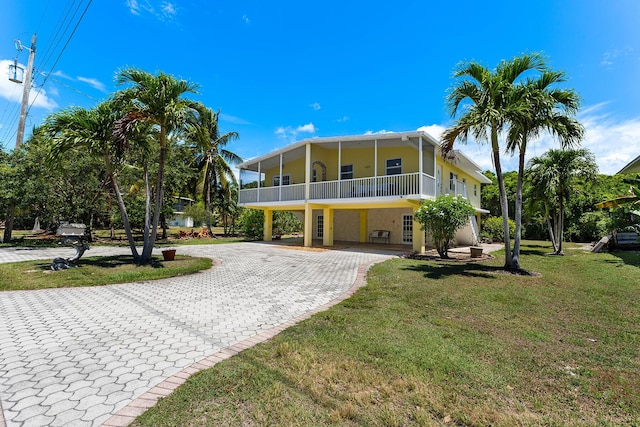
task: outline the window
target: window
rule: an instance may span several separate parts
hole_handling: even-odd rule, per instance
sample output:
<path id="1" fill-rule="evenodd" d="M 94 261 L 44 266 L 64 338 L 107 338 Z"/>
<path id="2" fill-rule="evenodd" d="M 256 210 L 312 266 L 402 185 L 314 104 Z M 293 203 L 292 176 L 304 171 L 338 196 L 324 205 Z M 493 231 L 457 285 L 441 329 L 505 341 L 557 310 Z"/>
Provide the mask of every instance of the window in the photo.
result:
<path id="1" fill-rule="evenodd" d="M 323 237 L 324 223 L 324 219 L 323 215 L 318 215 L 317 220 L 317 225 L 316 236 L 318 239 L 322 239 Z"/>
<path id="2" fill-rule="evenodd" d="M 386 160 L 386 175 L 395 175 L 402 174 L 402 160 L 401 158 L 398 158 L 394 159 L 390 159 Z"/>
<path id="3" fill-rule="evenodd" d="M 456 189 L 457 179 L 457 174 L 450 172 L 450 185 L 449 189 L 453 191 L 457 190 Z"/>
<path id="4" fill-rule="evenodd" d="M 477 184 L 474 184 L 474 196 L 477 196 Z"/>
<path id="5" fill-rule="evenodd" d="M 353 179 L 353 165 L 351 164 L 349 165 L 345 165 L 341 166 L 341 180 L 352 179 Z"/>
<path id="6" fill-rule="evenodd" d="M 290 185 L 290 175 L 288 174 L 284 175 L 283 174 L 282 185 Z M 279 186 L 280 184 L 280 177 L 279 175 L 273 177 L 273 186 Z"/>
<path id="7" fill-rule="evenodd" d="M 314 167 L 314 169 L 312 169 L 312 182 L 317 182 L 317 171 Z"/>
<path id="8" fill-rule="evenodd" d="M 412 243 L 413 227 L 413 215 L 402 215 L 402 243 Z"/>

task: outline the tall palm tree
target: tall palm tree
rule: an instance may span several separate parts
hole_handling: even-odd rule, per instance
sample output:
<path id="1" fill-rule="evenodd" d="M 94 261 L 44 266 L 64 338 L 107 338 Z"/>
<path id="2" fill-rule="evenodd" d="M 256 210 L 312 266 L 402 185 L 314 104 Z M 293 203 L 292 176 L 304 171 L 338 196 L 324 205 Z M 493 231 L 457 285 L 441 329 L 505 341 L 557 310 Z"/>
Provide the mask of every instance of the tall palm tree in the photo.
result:
<path id="1" fill-rule="evenodd" d="M 541 156 L 532 158 L 529 162 L 527 174 L 533 186 L 544 190 L 538 194 L 544 196 L 544 201 L 549 211 L 554 211 L 554 235 L 549 237 L 555 238 L 555 254 L 563 256 L 563 239 L 565 208 L 577 180 L 592 180 L 596 178 L 598 170 L 594 155 L 587 149 L 571 149 L 565 150 L 551 149 Z"/>
<path id="2" fill-rule="evenodd" d="M 454 77 L 459 80 L 449 93 L 447 99 L 447 106 L 452 118 L 461 113 L 455 123 L 442 134 L 441 153 L 448 158 L 456 157 L 453 151 L 455 141 L 465 142 L 471 137 L 479 142 L 488 141 L 491 145 L 493 161 L 498 182 L 504 231 L 505 253 L 505 269 L 517 269 L 519 265 L 514 265 L 510 245 L 508 205 L 500 158 L 500 134 L 508 129 L 514 116 L 524 107 L 517 90 L 517 82 L 525 72 L 533 70 L 545 72 L 547 68 L 543 57 L 537 53 L 521 55 L 509 61 L 503 61 L 492 71 L 476 62 L 465 62 L 460 64 L 454 72 Z"/>
<path id="3" fill-rule="evenodd" d="M 209 236 L 213 236 L 211 225 L 211 193 L 221 191 L 229 193 L 232 185 L 237 186 L 237 181 L 230 166 L 242 163 L 241 157 L 234 153 L 224 148 L 230 141 L 235 140 L 239 137 L 238 132 L 230 132 L 220 135 L 218 123 L 219 113 L 200 105 L 196 113 L 192 115 L 189 128 L 186 135 L 187 140 L 195 145 L 197 150 L 196 165 L 202 172 L 202 194 L 207 214 L 207 228 Z"/>
<path id="4" fill-rule="evenodd" d="M 511 124 L 507 136 L 507 152 L 513 154 L 517 151 L 519 156 L 515 206 L 515 228 L 514 245 L 512 255 L 512 263 L 514 267 L 519 268 L 519 260 L 522 224 L 522 208 L 523 200 L 522 193 L 526 150 L 528 141 L 535 139 L 543 132 L 548 132 L 558 139 L 563 149 L 577 145 L 584 134 L 584 128 L 574 117 L 580 105 L 579 97 L 575 91 L 557 88 L 553 85 L 566 81 L 564 72 L 546 71 L 535 79 L 529 78 L 521 85 L 517 86 L 514 95 L 521 107 L 512 110 Z"/>
<path id="5" fill-rule="evenodd" d="M 86 109 L 75 107 L 63 110 L 48 117 L 44 125 L 44 130 L 49 138 L 49 155 L 53 160 L 75 150 L 84 150 L 97 157 L 102 158 L 122 217 L 123 225 L 131 251 L 135 261 L 139 263 L 140 257 L 133 236 L 127 212 L 117 179 L 117 173 L 125 152 L 128 147 L 113 139 L 113 131 L 115 124 L 122 116 L 122 104 L 111 100 L 102 103 L 91 109 Z"/>
<path id="6" fill-rule="evenodd" d="M 150 200 L 147 201 L 147 217 L 145 221 L 143 250 L 141 256 L 141 263 L 150 263 L 153 249 L 155 243 L 163 199 L 163 189 L 165 162 L 169 145 L 168 138 L 171 133 L 184 131 L 189 114 L 197 107 L 197 103 L 183 97 L 187 93 L 196 93 L 197 85 L 161 72 L 155 75 L 138 69 L 131 68 L 121 71 L 117 76 L 117 83 L 122 84 L 132 84 L 129 88 L 123 90 L 116 94 L 116 98 L 120 98 L 129 102 L 133 105 L 133 109 L 117 123 L 115 134 L 119 141 L 127 141 L 131 130 L 141 123 L 148 123 L 157 128 L 158 134 L 157 141 L 159 152 L 157 161 L 158 167 L 155 189 L 155 200 L 153 208 L 153 220 L 150 219 Z M 147 185 L 147 194 L 151 195 L 151 187 Z"/>

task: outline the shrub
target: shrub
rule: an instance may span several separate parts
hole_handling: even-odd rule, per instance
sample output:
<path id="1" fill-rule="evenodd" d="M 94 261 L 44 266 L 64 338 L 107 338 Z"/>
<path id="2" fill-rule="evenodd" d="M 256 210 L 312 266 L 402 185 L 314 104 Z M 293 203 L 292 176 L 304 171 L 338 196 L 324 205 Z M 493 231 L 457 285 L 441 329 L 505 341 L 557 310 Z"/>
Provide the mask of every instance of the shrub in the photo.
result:
<path id="1" fill-rule="evenodd" d="M 416 219 L 429 234 L 432 238 L 438 254 L 443 258 L 448 258 L 448 249 L 451 241 L 454 237 L 457 230 L 461 228 L 469 221 L 469 217 L 475 213 L 475 210 L 468 200 L 460 196 L 454 197 L 447 195 L 443 196 L 439 196 L 434 200 L 427 200 L 422 203 L 421 207 L 417 210 L 415 215 Z"/>
<path id="2" fill-rule="evenodd" d="M 504 230 L 503 221 L 502 217 L 490 216 L 484 220 L 482 224 L 482 236 L 487 237 L 494 241 L 500 242 L 504 242 Z M 515 222 L 511 219 L 508 220 L 509 226 L 509 232 L 512 237 L 515 235 Z"/>
<path id="3" fill-rule="evenodd" d="M 264 213 L 262 210 L 250 209 L 244 209 L 240 216 L 239 223 L 240 227 L 244 234 L 246 240 L 263 240 L 264 220 Z"/>

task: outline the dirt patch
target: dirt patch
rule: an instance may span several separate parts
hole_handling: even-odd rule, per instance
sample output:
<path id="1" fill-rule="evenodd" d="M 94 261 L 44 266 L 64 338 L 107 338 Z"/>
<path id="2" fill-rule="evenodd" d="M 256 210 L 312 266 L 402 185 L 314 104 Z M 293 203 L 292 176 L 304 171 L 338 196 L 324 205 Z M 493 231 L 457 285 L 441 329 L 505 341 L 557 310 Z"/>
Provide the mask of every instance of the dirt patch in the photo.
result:
<path id="1" fill-rule="evenodd" d="M 436 250 L 429 250 L 422 254 L 411 254 L 406 256 L 406 258 L 421 260 L 433 261 L 454 262 L 479 262 L 491 260 L 496 258 L 490 254 L 484 253 L 479 257 L 472 258 L 470 253 L 453 252 L 449 252 L 449 258 L 447 259 L 440 257 Z"/>

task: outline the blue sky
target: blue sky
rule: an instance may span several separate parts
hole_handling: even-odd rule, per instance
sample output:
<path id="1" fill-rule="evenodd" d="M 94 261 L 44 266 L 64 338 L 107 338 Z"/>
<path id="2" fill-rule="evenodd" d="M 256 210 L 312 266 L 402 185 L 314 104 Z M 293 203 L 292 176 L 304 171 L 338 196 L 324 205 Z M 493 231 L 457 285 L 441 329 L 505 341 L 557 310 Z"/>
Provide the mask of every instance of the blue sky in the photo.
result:
<path id="1" fill-rule="evenodd" d="M 453 84 L 451 73 L 458 62 L 472 59 L 492 68 L 500 61 L 528 51 L 543 51 L 554 68 L 565 71 L 570 78 L 565 87 L 574 87 L 584 99 L 579 117 L 588 130 L 583 145 L 594 152 L 602 173 L 613 174 L 640 153 L 640 3 L 636 0 L 601 0 L 477 1 L 437 2 L 401 0 L 396 2 L 366 1 L 301 1 L 111 0 L 32 0 L 5 2 L 0 19 L 0 140 L 6 148 L 13 148 L 22 87 L 7 80 L 8 65 L 17 56 L 23 66 L 28 60 L 28 51 L 16 52 L 14 38 L 28 46 L 32 34 L 37 32 L 36 83 L 32 98 L 39 92 L 28 114 L 27 133 L 49 113 L 73 105 L 91 107 L 117 89 L 113 78 L 117 70 L 131 66 L 153 72 L 160 70 L 200 84 L 199 94 L 192 96 L 215 110 L 220 109 L 222 131 L 238 131 L 241 139 L 228 147 L 248 159 L 304 138 L 396 131 L 409 131 L 424 127 L 436 136 L 452 121 L 443 107 L 447 89 Z M 488 147 L 472 143 L 459 147 L 484 168 L 492 168 Z M 539 155 L 558 144 L 544 137 L 530 147 L 530 156 Z M 504 158 L 506 170 L 516 169 L 515 159 Z"/>

